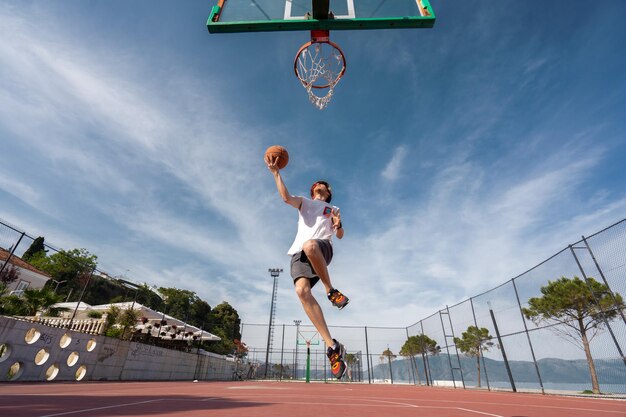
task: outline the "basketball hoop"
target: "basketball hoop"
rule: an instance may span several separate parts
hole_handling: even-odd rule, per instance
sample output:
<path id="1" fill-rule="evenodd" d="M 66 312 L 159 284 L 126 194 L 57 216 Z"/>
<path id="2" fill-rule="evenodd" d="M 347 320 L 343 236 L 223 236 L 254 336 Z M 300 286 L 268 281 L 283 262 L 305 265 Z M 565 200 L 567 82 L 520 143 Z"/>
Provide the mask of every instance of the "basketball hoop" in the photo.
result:
<path id="1" fill-rule="evenodd" d="M 309 95 L 309 100 L 320 110 L 325 109 L 332 97 L 336 85 L 344 74 L 346 67 L 346 62 L 345 57 L 339 46 L 329 40 L 329 30 L 311 30 L 311 41 L 303 45 L 297 53 L 294 63 L 294 71 Z M 326 90 L 326 94 L 322 96 L 320 93 Z"/>

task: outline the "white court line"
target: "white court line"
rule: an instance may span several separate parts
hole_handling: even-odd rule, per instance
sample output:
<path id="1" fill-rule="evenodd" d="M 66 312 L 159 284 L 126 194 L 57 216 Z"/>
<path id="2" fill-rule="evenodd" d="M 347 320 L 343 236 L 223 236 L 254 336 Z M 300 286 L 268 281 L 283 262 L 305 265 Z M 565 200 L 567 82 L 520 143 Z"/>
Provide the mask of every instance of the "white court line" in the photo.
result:
<path id="1" fill-rule="evenodd" d="M 328 404 L 321 404 L 320 402 L 290 401 L 270 400 L 264 402 L 264 404 L 285 405 L 313 405 L 317 406 L 324 405 L 330 405 Z M 385 407 L 389 408 L 389 405 L 379 404 L 366 404 L 344 403 L 338 403 L 336 402 L 331 405 L 338 406 L 367 408 L 376 407 Z M 201 401 L 205 401 L 232 402 L 238 402 L 232 399 L 224 398 L 218 398 L 208 398 Z M 416 408 L 420 407 L 408 404 L 398 403 L 391 403 L 403 408 L 411 407 Z M 173 399 L 166 399 L 163 401 L 176 401 Z"/>
<path id="2" fill-rule="evenodd" d="M 85 409 L 59 413 L 44 415 L 39 417 L 51 417 L 67 415 L 74 414 L 82 413 L 107 409 L 122 407 L 148 403 L 152 402 L 163 401 L 160 399 L 156 399 L 154 400 L 149 400 L 131 403 L 120 404 L 109 406 Z"/>
<path id="3" fill-rule="evenodd" d="M 494 417 L 502 417 L 504 416 L 473 410 L 464 408 L 456 407 L 429 406 L 420 406 L 411 404 L 389 401 L 379 400 L 375 400 L 369 399 L 369 401 L 372 401 L 393 404 L 399 404 L 404 405 L 409 407 L 420 408 L 427 408 L 450 409 L 455 409 L 474 413 L 481 414 Z"/>
<path id="4" fill-rule="evenodd" d="M 482 412 L 474 410 L 457 407 L 455 408 L 457 409 L 475 413 L 495 417 L 502 417 L 504 416 Z"/>

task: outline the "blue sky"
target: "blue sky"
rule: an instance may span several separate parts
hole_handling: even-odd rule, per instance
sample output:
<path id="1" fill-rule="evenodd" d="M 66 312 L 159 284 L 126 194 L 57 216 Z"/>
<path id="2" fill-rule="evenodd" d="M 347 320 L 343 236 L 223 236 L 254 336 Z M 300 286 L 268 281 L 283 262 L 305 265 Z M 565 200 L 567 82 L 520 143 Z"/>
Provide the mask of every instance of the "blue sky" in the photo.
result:
<path id="1" fill-rule="evenodd" d="M 562 0 L 539 4 L 530 2 L 431 1 L 438 17 L 434 29 L 332 32 L 330 38 L 342 47 L 349 65 L 327 110 L 314 109 L 293 73 L 293 57 L 309 33 L 208 34 L 205 24 L 212 1 L 68 1 L 2 1 L 0 13 L 0 218 L 33 236 L 44 235 L 48 244 L 67 249 L 82 247 L 99 256 L 100 270 L 139 282 L 192 290 L 213 306 L 226 299 L 248 323 L 267 323 L 272 283 L 267 268 L 284 268 L 279 281 L 277 324 L 305 318 L 291 284 L 287 251 L 295 235 L 297 212 L 279 199 L 273 180 L 262 161 L 263 150 L 278 143 L 290 151 L 290 164 L 282 173 L 291 194 L 306 195 L 313 180 L 326 179 L 333 185 L 335 204 L 341 207 L 346 236 L 336 243 L 331 272 L 333 283 L 353 300 L 341 313 L 322 301 L 330 325 L 403 326 L 510 279 L 580 238 L 626 217 L 626 55 L 624 51 L 626 2 L 613 0 L 594 3 Z"/>

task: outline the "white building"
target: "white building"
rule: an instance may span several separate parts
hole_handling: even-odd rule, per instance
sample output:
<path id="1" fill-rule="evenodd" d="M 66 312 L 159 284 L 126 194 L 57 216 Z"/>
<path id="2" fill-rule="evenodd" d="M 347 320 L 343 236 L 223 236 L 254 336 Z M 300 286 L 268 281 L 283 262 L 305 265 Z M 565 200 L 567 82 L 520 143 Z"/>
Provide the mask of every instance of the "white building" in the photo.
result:
<path id="1" fill-rule="evenodd" d="M 0 248 L 0 268 L 4 267 L 5 271 L 13 266 L 16 268 L 18 274 L 18 278 L 15 282 L 8 284 L 8 290 L 10 294 L 21 295 L 26 288 L 37 289 L 43 288 L 47 281 L 53 278 L 46 273 L 39 270 L 15 255 L 11 256 L 9 252 L 4 249 Z"/>

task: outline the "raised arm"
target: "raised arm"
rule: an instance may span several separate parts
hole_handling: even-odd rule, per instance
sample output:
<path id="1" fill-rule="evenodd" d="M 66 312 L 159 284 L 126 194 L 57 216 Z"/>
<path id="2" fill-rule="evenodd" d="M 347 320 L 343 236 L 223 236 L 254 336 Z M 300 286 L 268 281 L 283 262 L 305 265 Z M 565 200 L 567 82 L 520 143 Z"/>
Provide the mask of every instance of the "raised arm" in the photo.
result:
<path id="1" fill-rule="evenodd" d="M 269 171 L 273 174 L 276 184 L 279 193 L 284 202 L 292 206 L 297 209 L 300 209 L 302 202 L 302 198 L 296 196 L 290 195 L 284 183 L 280 174 L 280 171 L 276 165 L 277 159 L 272 160 L 266 159 L 265 161 L 268 167 Z"/>
<path id="2" fill-rule="evenodd" d="M 341 220 L 341 214 L 339 208 L 333 209 L 332 216 L 333 229 L 338 239 L 342 239 L 344 235 L 344 231 L 343 226 Z"/>

